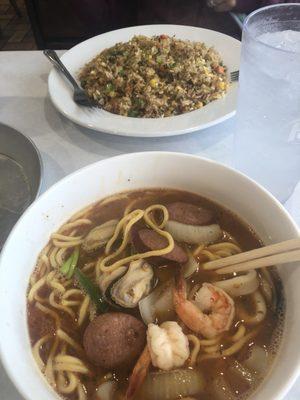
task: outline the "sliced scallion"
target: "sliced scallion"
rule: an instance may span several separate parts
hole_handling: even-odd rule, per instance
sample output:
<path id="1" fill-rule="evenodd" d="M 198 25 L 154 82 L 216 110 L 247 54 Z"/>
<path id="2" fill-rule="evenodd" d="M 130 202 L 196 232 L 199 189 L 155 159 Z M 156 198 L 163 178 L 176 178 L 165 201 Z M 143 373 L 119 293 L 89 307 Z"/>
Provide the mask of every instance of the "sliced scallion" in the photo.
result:
<path id="1" fill-rule="evenodd" d="M 73 255 L 71 262 L 70 267 L 66 275 L 66 276 L 69 280 L 73 275 L 78 262 L 79 256 L 79 249 L 78 247 L 74 250 Z"/>
<path id="2" fill-rule="evenodd" d="M 60 272 L 64 275 L 66 276 L 68 273 L 70 269 L 70 268 L 73 258 L 74 253 L 72 253 L 70 257 L 66 260 L 60 268 Z"/>
<path id="3" fill-rule="evenodd" d="M 105 300 L 99 288 L 81 271 L 77 268 L 75 268 L 75 275 L 81 287 L 89 296 L 91 300 L 95 305 L 97 309 L 97 311 L 101 313 L 106 312 L 108 308 L 108 304 Z"/>

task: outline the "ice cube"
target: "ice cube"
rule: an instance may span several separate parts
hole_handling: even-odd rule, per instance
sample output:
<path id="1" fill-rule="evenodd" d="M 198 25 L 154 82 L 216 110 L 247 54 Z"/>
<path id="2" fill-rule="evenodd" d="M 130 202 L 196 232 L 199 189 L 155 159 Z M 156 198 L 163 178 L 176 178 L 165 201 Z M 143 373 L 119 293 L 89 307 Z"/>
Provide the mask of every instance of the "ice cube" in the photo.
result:
<path id="1" fill-rule="evenodd" d="M 274 47 L 280 49 L 297 53 L 300 53 L 300 31 L 288 30 L 283 31 L 273 32 L 268 32 L 261 35 L 256 38 L 264 43 Z"/>

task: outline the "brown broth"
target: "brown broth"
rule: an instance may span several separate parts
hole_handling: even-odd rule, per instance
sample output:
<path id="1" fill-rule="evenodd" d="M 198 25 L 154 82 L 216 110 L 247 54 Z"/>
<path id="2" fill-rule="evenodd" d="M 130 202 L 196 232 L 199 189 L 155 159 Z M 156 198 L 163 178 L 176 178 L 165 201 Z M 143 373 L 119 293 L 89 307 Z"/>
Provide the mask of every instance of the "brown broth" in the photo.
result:
<path id="1" fill-rule="evenodd" d="M 100 202 L 95 204 L 87 216 L 93 222 L 92 226 L 82 226 L 75 235 L 84 235 L 95 226 L 114 218 L 120 219 L 126 207 L 135 199 L 134 208 L 144 208 L 152 204 L 167 204 L 174 201 L 182 201 L 204 207 L 213 211 L 220 226 L 226 233 L 225 238 L 229 236 L 235 239 L 244 251 L 260 247 L 262 243 L 255 233 L 253 229 L 234 214 L 220 205 L 195 194 L 174 190 L 153 189 L 130 192 L 126 197 L 119 199 L 113 199 L 104 205 Z M 214 395 L 211 389 L 211 383 L 219 375 L 223 375 L 230 384 L 237 399 L 245 398 L 256 389 L 263 377 L 256 377 L 251 385 L 236 379 L 229 374 L 228 369 L 232 363 L 236 359 L 242 362 L 247 356 L 249 347 L 254 343 L 268 349 L 270 365 L 276 352 L 279 341 L 278 339 L 282 324 L 284 306 L 281 285 L 277 275 L 273 272 L 273 278 L 277 291 L 278 300 L 276 310 L 272 310 L 268 305 L 267 317 L 262 324 L 257 335 L 250 344 L 246 345 L 236 356 L 211 360 L 203 361 L 199 366 L 207 382 L 205 392 L 193 397 L 200 400 L 222 400 Z M 33 346 L 43 335 L 56 331 L 53 319 L 36 308 L 34 303 L 28 303 L 28 323 L 30 339 Z M 84 354 L 80 354 L 80 358 L 91 369 L 91 374 L 80 378 L 86 389 L 88 400 L 97 400 L 96 389 L 107 371 L 103 370 L 92 365 Z M 62 329 L 82 345 L 83 334 L 88 324 L 88 320 L 79 328 L 69 315 L 63 312 L 55 310 L 60 316 Z M 119 392 L 115 395 L 116 400 L 121 399 L 126 388 L 131 369 L 120 371 L 111 371 L 119 385 Z M 155 267 L 155 276 L 160 281 L 167 281 L 174 273 L 174 265 L 164 267 Z M 217 275 L 213 272 L 205 272 L 201 271 L 188 280 L 191 284 L 213 281 Z M 81 252 L 78 267 L 82 267 L 87 263 L 96 259 L 102 254 L 103 249 L 88 255 Z M 249 311 L 254 311 L 248 295 L 241 298 L 235 298 L 236 305 L 241 304 Z M 41 357 L 45 363 L 50 350 L 51 343 L 42 348 Z M 123 309 L 126 313 L 130 313 L 141 319 L 138 308 L 134 309 Z M 47 297 L 49 290 L 45 285 L 39 292 L 40 297 Z M 66 399 L 77 400 L 77 392 L 69 395 L 61 395 Z M 238 320 L 236 318 L 233 325 L 227 336 L 233 335 Z M 67 353 L 76 356 L 76 350 Z M 78 284 L 74 281 L 73 287 L 78 289 Z M 231 400 L 231 398 L 224 396 L 223 400 Z M 189 333 L 188 329 L 184 328 L 185 333 Z M 37 275 L 40 271 L 34 270 Z M 110 311 L 116 311 L 112 307 Z"/>

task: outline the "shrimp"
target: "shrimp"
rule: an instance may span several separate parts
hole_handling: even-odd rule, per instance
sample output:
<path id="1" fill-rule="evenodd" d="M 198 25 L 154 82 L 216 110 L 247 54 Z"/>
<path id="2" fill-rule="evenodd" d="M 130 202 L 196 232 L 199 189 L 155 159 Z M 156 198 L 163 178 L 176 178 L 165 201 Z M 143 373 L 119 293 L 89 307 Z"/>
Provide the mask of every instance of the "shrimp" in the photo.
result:
<path id="1" fill-rule="evenodd" d="M 148 346 L 146 346 L 139 358 L 135 366 L 129 379 L 129 384 L 126 392 L 125 399 L 126 400 L 131 400 L 136 394 L 139 389 L 143 383 L 146 377 L 151 364 L 151 358 Z"/>
<path id="2" fill-rule="evenodd" d="M 167 321 L 159 326 L 152 323 L 148 325 L 147 336 L 147 341 L 152 363 L 153 366 L 166 371 L 183 366 L 190 355 L 189 344 L 188 338 L 183 332 L 181 327 L 174 321 Z"/>
<path id="3" fill-rule="evenodd" d="M 207 338 L 212 338 L 229 329 L 232 323 L 235 311 L 234 302 L 230 296 L 226 294 L 223 290 L 209 283 L 204 283 L 198 292 L 196 293 L 194 302 L 187 300 L 186 284 L 182 274 L 180 273 L 176 280 L 173 297 L 174 305 L 176 313 L 186 326 L 194 332 L 202 335 Z"/>

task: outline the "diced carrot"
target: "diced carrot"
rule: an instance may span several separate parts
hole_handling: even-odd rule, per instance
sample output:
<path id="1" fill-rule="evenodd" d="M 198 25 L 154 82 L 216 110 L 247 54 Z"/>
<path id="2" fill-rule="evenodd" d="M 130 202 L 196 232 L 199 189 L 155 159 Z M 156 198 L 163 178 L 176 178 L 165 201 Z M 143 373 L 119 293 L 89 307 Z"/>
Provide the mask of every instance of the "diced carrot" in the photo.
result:
<path id="1" fill-rule="evenodd" d="M 224 67 L 220 66 L 217 67 L 217 72 L 221 74 L 223 74 L 225 70 L 224 71 Z"/>

